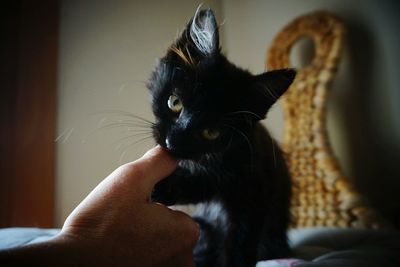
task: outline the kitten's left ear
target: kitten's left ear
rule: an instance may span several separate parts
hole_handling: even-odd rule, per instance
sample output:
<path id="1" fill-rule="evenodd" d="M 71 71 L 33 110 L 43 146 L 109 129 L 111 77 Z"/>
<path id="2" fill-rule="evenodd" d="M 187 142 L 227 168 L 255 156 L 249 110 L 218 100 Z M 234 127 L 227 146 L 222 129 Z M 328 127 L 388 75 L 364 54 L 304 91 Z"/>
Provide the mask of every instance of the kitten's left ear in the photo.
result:
<path id="1" fill-rule="evenodd" d="M 197 9 L 195 14 L 191 21 L 188 25 L 186 30 L 189 34 L 190 40 L 195 48 L 202 54 L 206 56 L 212 55 L 219 50 L 219 35 L 217 22 L 214 14 L 211 9 L 207 9 L 203 10 Z"/>
<path id="2" fill-rule="evenodd" d="M 257 75 L 253 77 L 253 82 L 252 86 L 253 92 L 251 101 L 253 102 L 252 106 L 254 110 L 252 111 L 264 118 L 269 108 L 277 101 L 279 97 L 283 95 L 292 83 L 296 75 L 296 71 L 293 69 L 281 69 L 262 73 L 264 74 Z"/>
<path id="3" fill-rule="evenodd" d="M 194 16 L 189 22 L 179 38 L 175 42 L 170 48 L 170 51 L 178 56 L 178 59 L 191 66 L 195 66 L 203 60 L 213 59 L 219 52 L 219 35 L 217 22 L 214 14 L 211 9 L 200 10 L 199 6 Z"/>

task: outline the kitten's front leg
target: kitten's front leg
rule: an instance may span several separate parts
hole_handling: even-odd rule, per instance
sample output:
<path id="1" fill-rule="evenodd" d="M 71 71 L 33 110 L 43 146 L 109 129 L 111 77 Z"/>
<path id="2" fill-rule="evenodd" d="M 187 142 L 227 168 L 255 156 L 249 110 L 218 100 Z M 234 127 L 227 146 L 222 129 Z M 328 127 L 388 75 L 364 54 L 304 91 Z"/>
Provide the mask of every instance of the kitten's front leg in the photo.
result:
<path id="1" fill-rule="evenodd" d="M 255 217 L 251 216 L 242 215 L 239 217 L 234 219 L 227 236 L 225 252 L 225 258 L 223 266 L 226 267 L 254 267 L 256 263 L 257 259 L 257 246 L 259 238 L 259 234 L 261 230 L 261 228 Z"/>
<path id="2" fill-rule="evenodd" d="M 215 194 L 215 186 L 211 179 L 201 172 L 193 173 L 190 172 L 185 169 L 178 167 L 172 174 L 157 184 L 154 189 L 152 195 L 152 200 L 166 205 L 183 204 L 193 204 L 208 200 Z"/>

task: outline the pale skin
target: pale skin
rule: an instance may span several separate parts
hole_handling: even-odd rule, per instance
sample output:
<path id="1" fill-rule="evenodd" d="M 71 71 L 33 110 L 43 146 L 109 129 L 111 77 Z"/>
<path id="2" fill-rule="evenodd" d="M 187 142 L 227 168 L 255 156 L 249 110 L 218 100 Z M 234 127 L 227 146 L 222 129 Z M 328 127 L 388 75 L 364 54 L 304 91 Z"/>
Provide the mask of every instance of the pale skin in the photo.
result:
<path id="1" fill-rule="evenodd" d="M 187 215 L 181 212 L 172 210 L 160 204 L 151 202 L 150 197 L 154 185 L 172 172 L 177 166 L 177 161 L 168 155 L 166 151 L 159 146 L 150 150 L 141 158 L 134 162 L 121 166 L 102 181 L 73 211 L 66 220 L 60 234 L 49 241 L 12 249 L 0 251 L 0 263 L 7 263 L 6 266 L 99 266 L 182 267 L 194 267 L 192 249 L 198 238 L 199 232 L 197 224 Z"/>

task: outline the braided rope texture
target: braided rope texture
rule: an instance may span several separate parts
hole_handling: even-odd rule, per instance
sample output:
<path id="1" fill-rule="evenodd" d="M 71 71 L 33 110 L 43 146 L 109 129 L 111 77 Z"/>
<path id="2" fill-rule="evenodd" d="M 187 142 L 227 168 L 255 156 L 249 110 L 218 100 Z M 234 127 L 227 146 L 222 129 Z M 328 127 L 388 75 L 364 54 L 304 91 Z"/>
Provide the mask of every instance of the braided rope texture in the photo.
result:
<path id="1" fill-rule="evenodd" d="M 285 156 L 293 181 L 291 212 L 293 216 L 292 227 L 314 227 L 318 226 L 364 228 L 385 228 L 389 227 L 385 221 L 374 209 L 369 206 L 363 198 L 355 189 L 350 181 L 343 173 L 333 153 L 326 128 L 326 108 L 329 86 L 336 72 L 338 62 L 341 54 L 345 32 L 344 25 L 339 18 L 325 11 L 319 11 L 300 17 L 290 23 L 277 35 L 269 49 L 266 65 L 269 70 L 291 67 L 289 57 L 292 46 L 302 37 L 310 37 L 315 45 L 315 54 L 311 63 L 298 71 L 296 79 L 281 100 L 284 113 L 284 133 L 283 148 Z"/>

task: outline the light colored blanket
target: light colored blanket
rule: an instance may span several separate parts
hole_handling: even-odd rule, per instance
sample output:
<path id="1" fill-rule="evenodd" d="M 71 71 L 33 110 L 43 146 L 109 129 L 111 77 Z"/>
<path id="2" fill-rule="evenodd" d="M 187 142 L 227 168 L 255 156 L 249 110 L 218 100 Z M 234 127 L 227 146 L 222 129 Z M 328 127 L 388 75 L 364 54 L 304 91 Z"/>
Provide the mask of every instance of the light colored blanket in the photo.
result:
<path id="1" fill-rule="evenodd" d="M 258 262 L 256 267 L 364 267 L 396 267 L 400 266 L 400 232 L 396 231 L 368 230 L 339 229 L 333 228 L 310 228 L 308 229 L 298 229 L 289 231 L 289 240 L 294 252 L 293 258 L 272 260 Z M 18 228 L 6 228 L 0 230 L 0 249 L 9 248 L 46 240 L 57 234 L 60 229 Z"/>
<path id="2" fill-rule="evenodd" d="M 288 259 L 282 259 L 259 262 L 255 267 L 290 267 L 294 266 L 299 267 L 391 267 L 400 266 L 400 232 L 396 231 L 370 230 L 340 229 L 330 228 L 311 228 L 307 229 L 298 229 L 289 231 L 289 240 L 294 253 L 294 258 Z"/>

